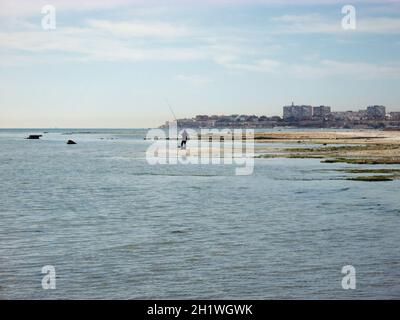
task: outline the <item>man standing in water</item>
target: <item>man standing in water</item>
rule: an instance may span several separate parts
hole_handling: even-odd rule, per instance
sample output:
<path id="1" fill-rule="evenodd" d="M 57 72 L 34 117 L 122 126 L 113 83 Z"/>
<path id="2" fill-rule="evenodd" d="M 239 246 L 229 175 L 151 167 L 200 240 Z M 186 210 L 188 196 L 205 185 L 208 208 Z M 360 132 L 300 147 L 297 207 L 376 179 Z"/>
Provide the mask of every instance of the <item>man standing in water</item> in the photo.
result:
<path id="1" fill-rule="evenodd" d="M 182 134 L 181 149 L 185 150 L 186 149 L 186 145 L 188 138 L 188 134 L 184 128 L 184 132 L 183 130 Z"/>

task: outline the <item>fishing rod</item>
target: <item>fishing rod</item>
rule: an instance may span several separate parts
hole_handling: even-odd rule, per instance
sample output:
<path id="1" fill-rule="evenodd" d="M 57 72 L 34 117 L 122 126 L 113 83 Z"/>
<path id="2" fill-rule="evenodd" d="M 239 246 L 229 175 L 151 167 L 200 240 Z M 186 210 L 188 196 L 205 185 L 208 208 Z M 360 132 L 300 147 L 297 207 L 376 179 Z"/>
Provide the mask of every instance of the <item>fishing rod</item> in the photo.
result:
<path id="1" fill-rule="evenodd" d="M 177 123 L 178 123 L 178 121 L 174 112 L 172 108 L 167 99 L 166 98 L 166 102 L 174 118 Z"/>
<path id="2" fill-rule="evenodd" d="M 165 100 L 175 120 L 177 128 L 178 128 L 178 121 L 174 112 L 170 104 L 166 98 Z M 177 135 L 176 140 L 180 140 L 179 139 Z M 178 144 L 178 148 L 180 147 Z"/>

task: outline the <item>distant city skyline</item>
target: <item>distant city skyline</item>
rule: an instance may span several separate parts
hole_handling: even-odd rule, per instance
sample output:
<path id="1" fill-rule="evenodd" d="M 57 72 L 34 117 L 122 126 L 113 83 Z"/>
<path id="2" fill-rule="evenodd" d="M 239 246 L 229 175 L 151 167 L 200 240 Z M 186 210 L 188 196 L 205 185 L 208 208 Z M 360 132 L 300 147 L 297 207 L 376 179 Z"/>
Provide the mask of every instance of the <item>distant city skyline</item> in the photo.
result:
<path id="1" fill-rule="evenodd" d="M 382 107 L 385 109 L 385 114 L 394 113 L 400 113 L 400 111 L 394 110 L 389 110 L 386 106 L 380 105 L 369 105 L 364 107 L 356 108 L 348 108 L 344 110 L 337 110 L 333 107 L 325 104 L 319 105 L 301 104 L 297 104 L 292 101 L 291 105 L 286 105 L 280 108 L 282 109 L 280 113 L 273 115 L 248 113 L 214 114 L 213 113 L 207 114 L 199 114 L 193 115 L 189 118 L 204 116 L 210 117 L 215 116 L 232 116 L 234 115 L 239 116 L 244 115 L 251 116 L 249 115 L 260 116 L 268 116 L 273 117 L 280 116 L 284 117 L 285 112 L 285 108 L 292 107 L 311 107 L 314 114 L 316 109 L 318 112 L 321 112 L 321 109 L 326 112 L 331 113 L 335 113 L 356 112 L 365 111 L 369 108 Z"/>
<path id="2" fill-rule="evenodd" d="M 382 0 L 350 1 L 356 10 L 356 30 L 344 30 L 341 24 L 343 17 L 342 8 L 349 1 L 317 0 L 282 1 L 274 0 L 208 0 L 201 3 L 187 0 L 158 1 L 120 0 L 111 1 L 90 0 L 20 1 L 2 0 L 0 6 L 0 128 L 36 127 L 41 128 L 65 127 L 74 128 L 132 128 L 155 127 L 173 118 L 165 100 L 170 101 L 177 118 L 189 118 L 199 114 L 229 114 L 282 115 L 282 106 L 293 103 L 316 106 L 326 105 L 337 111 L 357 110 L 372 105 L 385 105 L 388 111 L 400 111 L 400 1 Z M 49 3 L 56 9 L 56 30 L 43 30 L 41 8 Z"/>
<path id="3" fill-rule="evenodd" d="M 266 128 L 290 126 L 321 128 L 347 128 L 370 129 L 389 129 L 391 130 L 400 128 L 400 112 L 391 112 L 387 110 L 385 106 L 379 105 L 368 106 L 364 109 L 341 111 L 337 111 L 328 106 L 323 105 L 319 106 L 303 105 L 295 105 L 292 101 L 292 104 L 282 108 L 282 116 L 278 115 L 271 116 L 250 114 L 245 114 L 207 115 L 203 114 L 188 118 L 175 119 L 172 124 L 177 125 L 182 128 L 224 128 L 228 127 L 233 128 Z M 171 121 L 166 121 L 160 128 L 169 128 L 171 125 Z"/>

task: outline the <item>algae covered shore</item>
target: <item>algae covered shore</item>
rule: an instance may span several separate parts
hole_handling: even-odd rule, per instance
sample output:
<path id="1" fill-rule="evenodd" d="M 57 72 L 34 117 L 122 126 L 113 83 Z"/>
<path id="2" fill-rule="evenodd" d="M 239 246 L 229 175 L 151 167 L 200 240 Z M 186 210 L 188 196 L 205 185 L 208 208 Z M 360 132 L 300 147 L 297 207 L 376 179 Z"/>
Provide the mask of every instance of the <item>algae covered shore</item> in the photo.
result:
<path id="1" fill-rule="evenodd" d="M 363 131 L 329 132 L 318 131 L 318 132 L 257 133 L 255 136 L 256 148 L 256 158 L 280 158 L 303 159 L 319 159 L 323 163 L 341 163 L 357 165 L 400 165 L 400 131 Z M 396 169 L 380 169 L 376 170 L 366 169 L 352 169 L 346 173 L 353 174 L 367 174 L 362 176 L 350 176 L 346 180 L 363 181 L 390 181 L 400 178 L 400 170 Z M 274 143 L 279 143 L 279 147 L 274 147 Z M 288 144 L 288 147 L 282 147 L 282 144 Z M 264 147 L 265 143 L 268 143 L 268 147 Z M 292 146 L 297 143 L 297 147 Z M 256 143 L 260 143 L 259 147 Z"/>

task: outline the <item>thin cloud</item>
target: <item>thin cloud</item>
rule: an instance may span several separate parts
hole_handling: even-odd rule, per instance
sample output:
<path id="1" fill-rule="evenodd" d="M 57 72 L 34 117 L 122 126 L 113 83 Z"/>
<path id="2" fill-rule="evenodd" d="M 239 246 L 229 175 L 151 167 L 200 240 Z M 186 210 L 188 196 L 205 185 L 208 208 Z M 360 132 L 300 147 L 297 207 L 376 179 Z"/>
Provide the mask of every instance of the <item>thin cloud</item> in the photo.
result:
<path id="1" fill-rule="evenodd" d="M 167 23 L 157 22 L 116 22 L 105 20 L 88 20 L 87 23 L 90 28 L 97 29 L 101 31 L 109 32 L 116 36 L 129 37 L 147 37 L 174 38 L 178 37 L 189 36 L 190 34 L 189 30 L 183 27 L 175 26 L 171 24 Z"/>
<path id="2" fill-rule="evenodd" d="M 202 75 L 192 74 L 178 74 L 176 77 L 177 79 L 182 81 L 188 83 L 195 85 L 201 85 L 199 86 L 206 85 L 212 82 L 212 79 Z"/>
<path id="3" fill-rule="evenodd" d="M 339 15 L 337 19 L 317 14 L 309 14 L 305 15 L 286 15 L 270 18 L 274 25 L 270 33 L 279 34 L 341 34 L 348 32 L 341 27 L 341 18 Z M 357 22 L 356 29 L 351 31 L 356 34 L 400 34 L 400 18 L 384 17 L 358 17 Z"/>
<path id="4" fill-rule="evenodd" d="M 2 0 L 0 3 L 0 16 L 12 18 L 19 17 L 35 16 L 40 14 L 40 9 L 45 5 L 52 4 L 60 11 L 65 12 L 82 12 L 90 10 L 108 10 L 118 8 L 128 8 L 133 6 L 140 7 L 165 6 L 166 0 L 52 0 L 50 4 L 47 0 Z M 257 5 L 303 6 L 319 5 L 333 5 L 348 4 L 348 0 L 205 0 L 201 1 L 193 0 L 168 0 L 168 6 L 208 6 L 218 6 Z M 400 0 L 353 0 L 351 4 L 368 4 L 391 5 L 400 3 Z"/>
<path id="5" fill-rule="evenodd" d="M 148 39 L 158 39 L 181 37 L 187 32 L 182 28 L 176 28 L 169 24 L 169 28 L 163 29 L 167 24 L 155 23 L 113 23 L 106 21 L 91 21 L 81 27 L 62 27 L 50 32 L 42 30 L 39 26 L 31 24 L 24 24 L 22 29 L 16 31 L 0 32 L 0 48 L 6 50 L 17 50 L 16 55 L 30 53 L 55 54 L 54 59 L 62 61 L 71 59 L 70 54 L 75 54 L 72 60 L 83 61 L 91 60 L 118 61 L 139 61 L 143 60 L 176 61 L 185 61 L 205 59 L 207 55 L 203 51 L 189 46 L 181 47 L 175 46 L 173 42 L 166 44 L 162 41 L 158 43 L 153 41 L 149 42 Z M 144 38 L 141 41 L 128 41 L 136 37 Z M 29 60 L 21 59 L 21 62 Z"/>
<path id="6" fill-rule="evenodd" d="M 216 59 L 216 61 L 228 69 L 242 71 L 256 72 L 271 73 L 277 71 L 277 68 L 281 66 L 281 63 L 278 61 L 270 59 L 266 59 L 258 60 L 250 62 L 239 62 L 232 58 L 227 58 L 223 59 L 219 58 L 221 59 Z"/>
<path id="7" fill-rule="evenodd" d="M 305 15 L 285 15 L 271 18 L 272 26 L 259 33 L 259 29 L 247 29 L 240 30 L 214 29 L 203 26 L 195 28 L 174 22 L 156 21 L 153 16 L 152 21 L 123 21 L 92 19 L 83 21 L 75 27 L 60 26 L 56 30 L 48 32 L 41 29 L 39 24 L 35 25 L 27 23 L 23 18 L 20 24 L 14 25 L 0 32 L 0 48 L 3 53 L 0 58 L 9 58 L 11 51 L 15 52 L 11 65 L 31 63 L 36 60 L 39 64 L 44 61 L 37 56 L 43 55 L 55 61 L 114 61 L 210 61 L 227 69 L 239 72 L 252 72 L 276 74 L 286 73 L 287 75 L 302 78 L 310 77 L 314 78 L 335 76 L 343 74 L 358 77 L 399 77 L 399 67 L 395 65 L 386 65 L 341 62 L 329 60 L 320 60 L 307 64 L 290 64 L 283 62 L 277 52 L 283 48 L 278 44 L 266 44 L 266 38 L 269 42 L 278 34 L 284 33 L 303 34 L 344 32 L 340 25 L 340 18 L 336 21 L 319 14 L 309 14 Z M 358 19 L 358 26 L 355 32 L 385 34 L 400 34 L 400 20 L 389 17 L 374 17 L 372 18 Z M 195 76 L 180 75 L 180 79 L 200 83 L 204 80 Z M 92 1 L 93 7 L 98 2 Z M 119 0 L 118 4 L 127 3 Z"/>
<path id="8" fill-rule="evenodd" d="M 396 78 L 400 78 L 400 64 L 396 63 L 390 64 L 378 64 L 355 62 L 349 62 L 330 60 L 322 60 L 312 64 L 296 65 L 286 65 L 282 71 L 298 78 L 307 79 L 318 79 L 336 76 L 340 76 L 367 80 L 372 79 L 389 78 L 393 79 Z"/>

